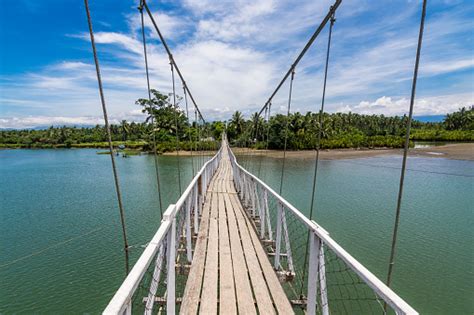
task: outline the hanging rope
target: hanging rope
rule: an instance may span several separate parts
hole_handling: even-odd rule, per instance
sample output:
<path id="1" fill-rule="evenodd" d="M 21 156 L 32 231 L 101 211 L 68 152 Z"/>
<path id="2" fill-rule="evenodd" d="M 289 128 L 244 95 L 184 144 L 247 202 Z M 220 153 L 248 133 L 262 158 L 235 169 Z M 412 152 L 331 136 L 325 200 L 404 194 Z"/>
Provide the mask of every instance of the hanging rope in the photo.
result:
<path id="1" fill-rule="evenodd" d="M 176 135 L 176 155 L 177 159 L 178 177 L 178 184 L 179 190 L 180 196 L 182 192 L 181 183 L 181 176 L 179 149 L 180 151 L 179 137 L 178 114 L 178 109 L 176 101 L 175 81 L 174 70 L 174 62 L 172 56 L 170 58 L 170 62 L 172 78 L 172 86 L 174 114 L 175 121 Z"/>
<path id="2" fill-rule="evenodd" d="M 417 47 L 415 64 L 414 69 L 411 93 L 410 105 L 405 140 L 401 172 L 395 218 L 390 257 L 387 278 L 387 286 L 390 287 L 391 283 L 394 263 L 400 216 L 400 214 L 403 192 L 407 158 L 409 149 L 410 135 L 411 124 L 412 120 L 418 72 L 422 43 L 426 10 L 427 0 L 423 0 L 423 4 L 422 9 Z M 385 304 L 385 310 L 388 305 Z"/>
<path id="3" fill-rule="evenodd" d="M 319 159 L 320 148 L 323 125 L 323 117 L 325 101 L 327 81 L 328 70 L 329 62 L 330 50 L 333 26 L 336 20 L 333 14 L 331 18 L 328 36 L 327 51 L 326 55 L 325 68 L 321 105 L 319 113 L 319 127 L 316 148 L 314 171 L 312 190 L 311 198 L 309 219 L 312 220 L 315 203 L 314 203 L 316 188 L 317 178 Z M 308 236 L 306 244 L 305 256 L 303 268 L 302 279 L 304 279 L 306 271 L 306 267 L 308 258 L 309 240 L 310 235 L 308 231 Z M 302 295 L 304 287 L 304 282 L 302 282 L 300 290 L 300 295 Z"/>
<path id="4" fill-rule="evenodd" d="M 113 149 L 111 133 L 110 126 L 108 121 L 108 117 L 102 83 L 99 63 L 97 55 L 90 12 L 88 2 L 88 0 L 84 0 L 87 17 L 90 36 L 97 77 L 100 97 L 103 113 L 109 148 L 113 173 L 114 180 L 118 203 L 120 215 L 124 245 L 125 261 L 125 265 L 126 275 L 129 271 L 129 261 L 128 244 L 126 230 L 124 211 L 123 207 L 118 175 L 116 167 Z"/>
<path id="5" fill-rule="evenodd" d="M 146 75 L 149 106 L 149 108 L 151 117 L 152 135 L 153 144 L 154 162 L 157 184 L 157 186 L 159 201 L 160 220 L 163 216 L 162 197 L 161 195 L 160 182 L 158 159 L 157 154 L 156 144 L 155 125 L 154 114 L 152 105 L 151 90 L 150 88 L 149 71 L 147 54 L 145 30 L 144 23 L 143 7 L 143 3 L 141 1 L 139 8 L 141 19 L 141 26 L 143 46 L 144 52 L 144 56 Z"/>
<path id="6" fill-rule="evenodd" d="M 294 78 L 295 72 L 295 68 L 293 67 L 292 69 L 290 82 L 289 93 L 287 109 L 287 116 L 285 130 L 284 145 L 283 160 L 281 173 L 280 184 L 279 195 L 282 195 L 283 182 L 284 176 L 286 158 L 287 144 L 288 136 L 290 113 L 291 107 L 292 93 Z"/>

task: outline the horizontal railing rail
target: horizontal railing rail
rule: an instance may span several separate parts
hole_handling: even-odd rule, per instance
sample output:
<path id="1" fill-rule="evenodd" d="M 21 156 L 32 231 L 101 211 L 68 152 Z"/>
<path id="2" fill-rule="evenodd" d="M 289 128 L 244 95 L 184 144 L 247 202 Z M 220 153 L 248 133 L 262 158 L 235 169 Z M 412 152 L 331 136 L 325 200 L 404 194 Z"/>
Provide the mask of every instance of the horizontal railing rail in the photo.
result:
<path id="1" fill-rule="evenodd" d="M 185 259 L 189 264 L 192 260 L 193 234 L 197 234 L 200 213 L 205 199 L 208 185 L 220 162 L 222 149 L 222 144 L 217 153 L 208 161 L 202 167 L 187 187 L 176 203 L 169 205 L 162 218 L 160 227 L 137 261 L 128 275 L 105 309 L 103 314 L 132 314 L 133 298 L 140 299 L 144 297 L 135 296 L 147 272 L 152 275 L 149 280 L 145 301 L 139 301 L 139 305 L 145 305 L 144 314 L 151 314 L 155 303 L 160 285 L 165 286 L 164 291 L 167 300 L 159 305 L 166 309 L 167 313 L 174 314 L 176 302 L 176 277 L 175 270 L 177 266 L 176 262 L 181 251 L 185 253 Z M 167 278 L 162 277 L 163 273 Z M 182 250 L 178 250 L 181 246 Z"/>
<path id="2" fill-rule="evenodd" d="M 328 232 L 316 223 L 307 217 L 264 182 L 241 166 L 238 162 L 233 152 L 229 149 L 234 178 L 234 183 L 239 193 L 243 205 L 247 207 L 249 213 L 255 220 L 263 244 L 273 244 L 273 252 L 271 256 L 274 261 L 274 266 L 277 271 L 281 271 L 283 265 L 282 260 L 286 260 L 284 267 L 288 270 L 280 273 L 290 280 L 295 276 L 295 268 L 307 270 L 306 274 L 300 270 L 296 270 L 296 275 L 304 279 L 299 279 L 301 287 L 305 288 L 307 295 L 303 298 L 296 296 L 295 303 L 306 304 L 307 314 L 315 314 L 317 309 L 323 314 L 329 314 L 331 309 L 331 298 L 334 300 L 334 304 L 344 308 L 345 313 L 366 313 L 364 307 L 359 305 L 359 311 L 348 310 L 348 302 L 343 300 L 345 295 L 351 296 L 347 299 L 357 300 L 357 296 L 347 288 L 350 284 L 357 294 L 361 294 L 361 285 L 367 285 L 377 297 L 363 296 L 360 300 L 373 298 L 378 312 L 385 313 L 383 305 L 385 303 L 392 308 L 396 314 L 418 314 L 414 309 L 330 237 Z M 300 233 L 300 248 L 298 257 L 292 250 L 297 250 L 292 233 Z M 308 259 L 301 260 L 300 266 L 295 266 L 294 258 L 299 258 L 305 255 L 305 248 L 309 249 Z M 340 279 L 344 277 L 343 272 L 349 274 L 346 278 L 352 283 L 329 283 L 333 279 Z M 345 266 L 338 269 L 329 270 L 334 263 Z M 345 290 L 335 290 L 334 287 L 346 285 Z M 332 292 L 337 293 L 338 297 L 331 297 Z M 337 277 L 328 273 L 340 273 Z M 354 274 L 361 279 L 354 280 Z M 286 253 L 283 253 L 283 247 L 286 247 Z M 270 198 L 275 206 L 271 206 Z M 327 257 L 328 250 L 331 258 Z M 291 227 L 289 220 L 293 220 Z M 326 247 L 326 258 L 324 253 Z"/>

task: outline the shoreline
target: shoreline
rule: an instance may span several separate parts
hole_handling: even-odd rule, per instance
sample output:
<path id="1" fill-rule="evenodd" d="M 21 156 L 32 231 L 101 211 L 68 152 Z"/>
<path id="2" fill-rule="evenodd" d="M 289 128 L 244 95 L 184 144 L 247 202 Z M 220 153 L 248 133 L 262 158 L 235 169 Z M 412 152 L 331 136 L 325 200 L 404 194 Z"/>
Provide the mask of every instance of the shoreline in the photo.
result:
<path id="1" fill-rule="evenodd" d="M 409 157 L 420 157 L 443 158 L 457 160 L 474 161 L 474 142 L 467 143 L 463 142 L 461 143 L 451 143 L 443 145 L 419 148 L 410 148 L 409 153 Z M 403 149 L 383 148 L 377 148 L 369 149 L 365 148 L 361 149 L 347 148 L 349 149 L 325 149 L 320 151 L 320 160 L 333 160 L 365 158 L 388 155 L 403 155 Z M 283 150 L 260 150 L 234 147 L 233 150 L 236 155 L 264 156 L 274 158 L 283 158 Z M 315 150 L 301 150 L 299 151 L 286 151 L 286 157 L 293 159 L 315 159 Z M 189 156 L 193 155 L 198 156 L 210 156 L 214 155 L 215 151 L 189 151 L 179 150 L 179 156 Z M 61 148 L 18 148 L 0 147 L 0 150 L 17 149 L 25 149 L 29 150 L 44 149 L 84 149 L 86 148 L 99 150 L 107 148 L 91 147 L 81 146 L 83 147 Z M 176 156 L 176 151 L 167 151 L 159 154 L 163 156 Z M 150 152 L 143 151 L 138 148 L 129 148 L 125 150 L 140 152 L 144 154 L 149 154 Z"/>
<path id="2" fill-rule="evenodd" d="M 444 145 L 421 148 L 410 148 L 409 152 L 409 156 L 414 157 L 422 157 L 445 158 L 456 160 L 461 160 L 474 161 L 474 143 L 452 143 Z M 380 148 L 374 149 L 328 149 L 320 151 L 320 159 L 325 160 L 356 159 L 388 155 L 402 155 L 404 149 Z M 240 155 L 263 156 L 275 158 L 283 158 L 283 150 L 259 150 L 243 148 L 232 148 L 236 155 Z M 285 157 L 295 159 L 315 159 L 315 150 L 302 150 L 300 151 L 287 151 Z M 191 151 L 179 151 L 179 156 L 191 156 Z M 205 151 L 202 153 L 200 152 L 192 154 L 198 155 L 202 154 L 207 155 L 212 155 L 213 151 Z M 176 155 L 176 151 L 163 153 L 166 156 Z"/>

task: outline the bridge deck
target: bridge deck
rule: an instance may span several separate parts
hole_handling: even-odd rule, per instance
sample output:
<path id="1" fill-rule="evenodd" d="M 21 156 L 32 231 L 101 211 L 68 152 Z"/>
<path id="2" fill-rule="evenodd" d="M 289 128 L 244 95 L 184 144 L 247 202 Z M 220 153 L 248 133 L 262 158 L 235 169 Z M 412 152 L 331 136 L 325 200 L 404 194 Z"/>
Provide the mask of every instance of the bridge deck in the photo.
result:
<path id="1" fill-rule="evenodd" d="M 181 314 L 238 314 L 270 314 L 274 313 L 287 314 L 293 313 L 291 306 L 268 259 L 264 249 L 238 197 L 232 180 L 233 176 L 227 149 L 224 145 L 219 167 L 208 188 L 206 200 L 204 204 L 193 260 L 188 278 L 180 311 Z"/>

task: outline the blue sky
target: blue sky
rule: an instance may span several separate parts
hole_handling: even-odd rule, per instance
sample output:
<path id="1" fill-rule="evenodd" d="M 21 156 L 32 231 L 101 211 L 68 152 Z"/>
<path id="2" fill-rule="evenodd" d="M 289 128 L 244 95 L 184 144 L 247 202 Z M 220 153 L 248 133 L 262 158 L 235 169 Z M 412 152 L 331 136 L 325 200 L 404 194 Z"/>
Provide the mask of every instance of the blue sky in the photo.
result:
<path id="1" fill-rule="evenodd" d="M 159 1 L 149 0 L 149 4 L 206 119 L 228 119 L 233 111 L 240 110 L 247 114 L 259 110 L 331 5 L 333 1 L 297 1 L 257 0 L 219 1 L 203 0 Z M 83 2 L 75 0 L 20 0 L 9 2 L 1 0 L 0 21 L 0 128 L 16 128 L 55 124 L 93 124 L 102 122 L 100 106 Z M 371 114 L 400 115 L 407 111 L 422 1 L 393 0 L 389 1 L 345 0 L 339 8 L 334 28 L 327 94 L 327 110 Z M 438 115 L 454 111 L 459 107 L 474 104 L 474 1 L 429 0 L 415 111 L 415 115 Z M 113 121 L 124 119 L 140 121 L 144 118 L 133 101 L 147 95 L 139 24 L 138 1 L 89 0 L 102 70 L 109 113 Z M 292 109 L 300 111 L 316 110 L 320 107 L 324 57 L 327 35 L 327 28 L 320 36 L 297 68 Z M 152 87 L 168 93 L 171 85 L 171 76 L 167 57 L 147 19 Z M 274 100 L 274 111 L 284 111 L 289 87 L 284 86 Z"/>

